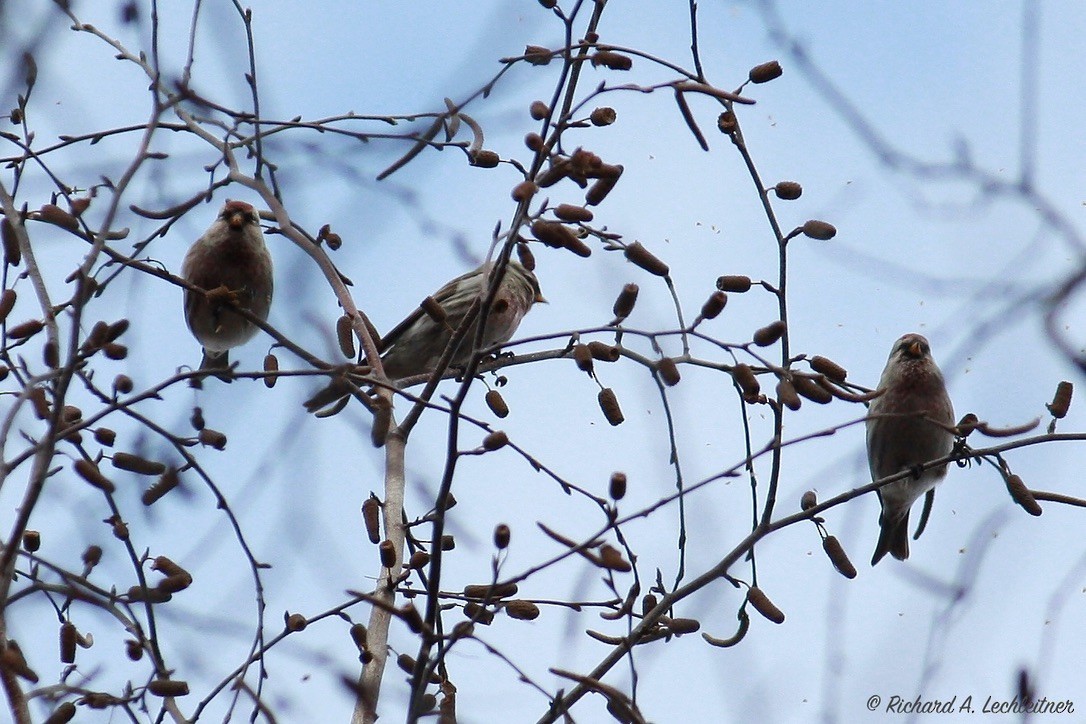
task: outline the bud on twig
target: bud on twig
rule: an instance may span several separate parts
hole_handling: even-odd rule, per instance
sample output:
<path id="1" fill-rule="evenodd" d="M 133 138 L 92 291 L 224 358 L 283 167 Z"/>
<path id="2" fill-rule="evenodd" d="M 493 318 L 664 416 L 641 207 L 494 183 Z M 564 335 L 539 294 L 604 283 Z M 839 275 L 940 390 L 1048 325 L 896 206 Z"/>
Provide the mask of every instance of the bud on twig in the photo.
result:
<path id="1" fill-rule="evenodd" d="M 483 449 L 487 451 L 496 451 L 507 445 L 509 442 L 507 434 L 501 430 L 492 432 L 485 436 L 482 442 Z"/>
<path id="2" fill-rule="evenodd" d="M 533 197 L 538 190 L 538 186 L 533 181 L 525 180 L 516 185 L 511 192 L 511 196 L 514 201 L 521 202 L 527 202 Z"/>
<path id="3" fill-rule="evenodd" d="M 801 509 L 805 511 L 816 506 L 817 504 L 817 495 L 812 489 L 804 492 L 801 498 Z"/>
<path id="4" fill-rule="evenodd" d="M 14 289 L 5 289 L 0 296 L 0 323 L 5 322 L 17 299 L 17 294 Z"/>
<path id="5" fill-rule="evenodd" d="M 175 697 L 184 696 L 189 694 L 189 687 L 186 681 L 162 679 L 154 679 L 148 684 L 147 689 L 151 694 L 161 697 Z"/>
<path id="6" fill-rule="evenodd" d="M 41 540 L 40 532 L 35 530 L 27 530 L 23 532 L 22 541 L 23 548 L 27 551 L 32 553 L 37 551 L 40 548 Z"/>
<path id="7" fill-rule="evenodd" d="M 78 632 L 75 625 L 70 621 L 65 621 L 61 626 L 59 634 L 60 642 L 60 654 L 61 662 L 65 664 L 73 664 L 75 661 L 76 649 L 76 641 L 78 636 Z"/>
<path id="8" fill-rule="evenodd" d="M 609 194 L 615 186 L 619 178 L 624 167 L 618 164 L 619 174 L 612 177 L 602 177 L 596 180 L 589 188 L 585 196 L 585 201 L 587 205 L 599 205 Z"/>

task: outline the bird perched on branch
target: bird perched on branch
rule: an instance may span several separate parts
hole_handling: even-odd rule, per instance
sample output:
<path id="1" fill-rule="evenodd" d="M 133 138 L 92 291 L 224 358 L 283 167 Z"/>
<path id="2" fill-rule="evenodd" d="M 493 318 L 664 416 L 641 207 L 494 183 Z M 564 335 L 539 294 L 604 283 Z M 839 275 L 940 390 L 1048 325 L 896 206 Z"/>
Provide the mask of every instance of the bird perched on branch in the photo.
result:
<path id="1" fill-rule="evenodd" d="M 264 241 L 258 213 L 250 204 L 240 201 L 227 201 L 215 221 L 188 251 L 182 265 L 182 275 L 188 282 L 204 291 L 185 290 L 185 318 L 189 329 L 204 348 L 200 370 L 226 370 L 229 366 L 228 350 L 246 342 L 256 334 L 258 327 L 233 310 L 233 306 L 247 310 L 262 321 L 267 319 L 273 294 L 273 278 L 272 261 Z"/>
<path id="2" fill-rule="evenodd" d="M 382 338 L 380 346 L 385 374 L 393 380 L 431 373 L 475 300 L 484 301 L 490 284 L 490 271 L 495 265 L 488 263 L 452 280 L 427 299 L 410 315 Z M 546 302 L 541 293 L 539 283 L 532 271 L 512 259 L 506 265 L 503 278 L 487 314 L 481 349 L 506 343 L 514 334 L 524 316 L 536 302 Z M 449 367 L 464 366 L 470 360 L 478 325 L 478 315 L 451 358 Z"/>
<path id="3" fill-rule="evenodd" d="M 883 486 L 877 491 L 881 503 L 880 534 L 872 560 L 873 566 L 888 553 L 901 561 L 909 557 L 908 524 L 910 508 L 919 497 L 933 490 L 946 474 L 946 465 L 919 470 L 921 464 L 948 455 L 954 448 L 954 413 L 941 371 L 932 358 L 928 341 L 921 334 L 905 334 L 895 343 L 879 383 L 882 394 L 871 403 L 866 424 L 868 457 L 871 476 L 876 480 L 904 471 L 912 471 L 910 477 Z"/>

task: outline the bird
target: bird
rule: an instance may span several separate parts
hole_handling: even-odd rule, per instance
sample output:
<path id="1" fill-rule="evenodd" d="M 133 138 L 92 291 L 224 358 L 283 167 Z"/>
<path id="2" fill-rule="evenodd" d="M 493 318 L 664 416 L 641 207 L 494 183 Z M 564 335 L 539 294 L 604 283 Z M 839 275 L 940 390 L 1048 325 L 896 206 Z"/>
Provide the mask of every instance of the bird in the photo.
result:
<path id="1" fill-rule="evenodd" d="M 912 471 L 910 477 L 882 486 L 877 492 L 881 505 L 879 538 L 871 562 L 872 567 L 888 553 L 900 561 L 909 557 L 908 522 L 910 509 L 916 500 L 930 491 L 946 476 L 946 464 L 918 471 L 918 465 L 951 454 L 955 444 L 953 408 L 942 373 L 932 357 L 928 340 L 920 334 L 910 333 L 903 336 L 895 342 L 878 386 L 881 393 L 870 405 L 866 422 L 866 439 L 870 475 L 876 480 L 904 471 Z"/>
<path id="2" fill-rule="evenodd" d="M 433 372 L 444 351 L 475 300 L 485 301 L 494 264 L 489 262 L 448 282 L 382 338 L 380 346 L 385 374 L 392 381 Z M 506 265 L 504 275 L 487 315 L 481 348 L 488 348 L 505 343 L 513 336 L 524 316 L 534 304 L 546 302 L 534 273 L 516 261 L 510 260 Z M 464 337 L 449 362 L 450 367 L 466 365 L 471 358 L 478 325 L 476 320 Z"/>
<path id="3" fill-rule="evenodd" d="M 273 295 L 273 265 L 261 231 L 259 215 L 252 205 L 239 200 L 228 200 L 206 232 L 193 243 L 182 263 L 182 278 L 204 291 L 185 289 L 184 310 L 186 324 L 203 349 L 200 371 L 220 371 L 229 369 L 229 350 L 243 344 L 254 337 L 259 327 L 232 310 L 232 304 L 248 311 L 264 322 L 268 317 Z"/>

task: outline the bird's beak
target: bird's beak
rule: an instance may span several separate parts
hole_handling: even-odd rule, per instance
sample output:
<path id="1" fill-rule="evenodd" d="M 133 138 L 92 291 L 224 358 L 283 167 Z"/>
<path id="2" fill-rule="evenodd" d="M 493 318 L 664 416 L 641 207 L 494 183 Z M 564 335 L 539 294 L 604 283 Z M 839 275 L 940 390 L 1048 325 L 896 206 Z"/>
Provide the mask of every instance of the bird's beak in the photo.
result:
<path id="1" fill-rule="evenodd" d="M 231 229 L 240 229 L 246 224 L 246 218 L 244 214 L 240 212 L 234 212 L 227 217 L 227 222 Z"/>
<path id="2" fill-rule="evenodd" d="M 543 303 L 547 304 L 549 302 L 541 293 L 537 293 L 534 300 L 534 303 Z"/>
<path id="3" fill-rule="evenodd" d="M 916 358 L 920 358 L 923 354 L 920 342 L 915 341 L 907 347 L 907 351 L 910 356 Z"/>

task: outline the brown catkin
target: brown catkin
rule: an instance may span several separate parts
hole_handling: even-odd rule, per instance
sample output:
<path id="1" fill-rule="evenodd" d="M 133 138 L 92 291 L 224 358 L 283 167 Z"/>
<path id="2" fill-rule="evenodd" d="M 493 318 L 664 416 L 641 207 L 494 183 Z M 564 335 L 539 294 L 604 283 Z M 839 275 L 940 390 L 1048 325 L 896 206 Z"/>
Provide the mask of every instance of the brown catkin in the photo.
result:
<path id="1" fill-rule="evenodd" d="M 836 234 L 836 228 L 832 225 L 824 221 L 818 220 L 808 220 L 802 227 L 802 232 L 807 236 L 814 239 L 826 241 L 832 239 Z"/>
<path id="2" fill-rule="evenodd" d="M 563 221 L 579 223 L 593 221 L 594 215 L 592 211 L 584 207 L 571 204 L 559 204 L 553 211 L 556 217 Z"/>
<path id="3" fill-rule="evenodd" d="M 700 629 L 701 623 L 695 619 L 689 618 L 673 618 L 668 621 L 667 628 L 670 633 L 679 635 L 697 632 Z"/>
<path id="4" fill-rule="evenodd" d="M 847 376 L 847 371 L 835 362 L 823 356 L 816 355 L 809 360 L 810 365 L 814 371 L 818 372 L 824 375 L 828 378 L 839 383 L 844 382 Z"/>
<path id="5" fill-rule="evenodd" d="M 717 317 L 723 310 L 727 303 L 727 295 L 722 291 L 718 290 L 711 295 L 702 306 L 700 314 L 701 319 L 711 320 Z"/>
<path id="6" fill-rule="evenodd" d="M 724 292 L 743 293 L 749 291 L 752 286 L 752 281 L 749 276 L 741 275 L 726 275 L 718 277 L 716 284 L 717 289 Z"/>
<path id="7" fill-rule="evenodd" d="M 392 568 L 396 563 L 396 553 L 394 545 L 391 541 L 386 539 L 379 544 L 379 550 L 381 565 L 385 568 Z"/>
<path id="8" fill-rule="evenodd" d="M 609 496 L 616 501 L 621 500 L 625 495 L 627 488 L 627 475 L 622 472 L 615 472 L 610 476 L 609 485 Z"/>
<path id="9" fill-rule="evenodd" d="M 617 183 L 619 176 L 599 178 L 590 186 L 585 195 L 585 204 L 592 206 L 599 205 L 609 194 L 613 189 Z M 617 168 L 621 169 L 623 168 L 620 164 Z"/>
<path id="10" fill-rule="evenodd" d="M 505 598 L 516 595 L 519 589 L 516 583 L 504 583 L 491 585 L 487 584 L 470 584 L 465 586 L 463 591 L 465 597 L 483 600 L 489 600 Z"/>
<path id="11" fill-rule="evenodd" d="M 504 431 L 498 430 L 490 433 L 485 436 L 482 442 L 483 449 L 487 451 L 496 451 L 506 446 L 509 442 L 508 436 Z"/>
<path id="12" fill-rule="evenodd" d="M 305 616 L 299 613 L 291 613 L 286 620 L 286 627 L 289 632 L 299 632 L 307 628 L 308 622 Z"/>
<path id="13" fill-rule="evenodd" d="M 41 320 L 35 319 L 31 319 L 14 326 L 8 329 L 7 333 L 10 338 L 14 340 L 28 339 L 40 332 L 44 328 L 44 324 Z"/>
<path id="14" fill-rule="evenodd" d="M 783 321 L 777 320 L 766 326 L 756 330 L 753 336 L 753 340 L 755 344 L 762 347 L 766 347 L 775 343 L 782 337 L 786 330 L 786 326 Z"/>
<path id="15" fill-rule="evenodd" d="M 801 509 L 805 511 L 816 506 L 817 504 L 817 495 L 812 489 L 804 492 L 801 498 Z"/>
<path id="16" fill-rule="evenodd" d="M 471 155 L 470 162 L 472 166 L 484 168 L 492 168 L 497 166 L 500 161 L 500 155 L 491 150 L 482 149 Z"/>
<path id="17" fill-rule="evenodd" d="M 668 265 L 648 251 L 641 243 L 636 241 L 627 246 L 624 251 L 626 259 L 648 272 L 657 276 L 664 277 L 669 274 L 669 269 Z"/>
<path id="18" fill-rule="evenodd" d="M 677 385 L 682 377 L 673 358 L 665 357 L 658 360 L 655 364 L 655 369 L 661 380 L 666 386 L 671 387 Z"/>
<path id="19" fill-rule="evenodd" d="M 164 472 L 155 483 L 150 486 L 141 496 L 141 501 L 145 506 L 149 506 L 153 504 L 177 487 L 180 481 L 178 473 L 176 469 L 171 467 Z"/>
<path id="20" fill-rule="evenodd" d="M 849 579 L 854 579 L 857 575 L 857 571 L 845 552 L 838 539 L 834 536 L 830 535 L 823 539 L 823 547 L 825 552 L 836 569 L 842 575 Z"/>
<path id="21" fill-rule="evenodd" d="M 8 218 L 5 215 L 0 222 L 0 234 L 2 238 L 4 257 L 4 261 L 6 265 L 17 266 L 21 263 L 21 251 L 15 229 Z"/>
<path id="22" fill-rule="evenodd" d="M 504 524 L 498 524 L 495 528 L 493 536 L 494 543 L 496 548 L 503 550 L 509 546 L 511 534 L 509 526 L 503 523 Z"/>
<path id="23" fill-rule="evenodd" d="M 624 417 L 615 394 L 611 388 L 603 388 L 598 395 L 598 401 L 608 423 L 614 426 L 620 425 L 624 421 Z"/>
<path id="24" fill-rule="evenodd" d="M 1071 382 L 1067 381 L 1061 381 L 1058 385 L 1052 401 L 1046 405 L 1053 418 L 1057 419 L 1061 419 L 1067 414 L 1072 397 L 1073 391 L 1073 386 Z"/>
<path id="25" fill-rule="evenodd" d="M 424 568 L 429 564 L 431 557 L 427 552 L 419 550 L 413 553 L 408 562 L 408 569 L 419 570 Z"/>
<path id="26" fill-rule="evenodd" d="M 344 314 L 338 318 L 336 325 L 337 340 L 341 351 L 347 359 L 353 359 L 356 354 L 351 316 Z"/>
<path id="27" fill-rule="evenodd" d="M 279 369 L 278 360 L 274 354 L 269 353 L 265 357 L 263 363 L 264 372 L 266 373 L 263 380 L 266 387 L 270 389 L 275 386 L 278 377 L 277 373 Z"/>
<path id="28" fill-rule="evenodd" d="M 378 544 L 381 542 L 380 531 L 380 504 L 379 500 L 371 495 L 362 505 L 362 515 L 369 540 L 374 544 Z"/>
<path id="29" fill-rule="evenodd" d="M 41 542 L 41 536 L 39 531 L 33 530 L 25 530 L 22 536 L 22 544 L 24 549 L 29 552 L 35 552 L 40 548 Z"/>
<path id="30" fill-rule="evenodd" d="M 588 345 L 584 344 L 576 344 L 573 349 L 573 357 L 576 364 L 580 370 L 590 374 L 593 372 L 593 355 Z"/>
<path id="31" fill-rule="evenodd" d="M 744 397 L 747 402 L 753 402 L 757 400 L 760 392 L 760 385 L 755 374 L 750 366 L 744 363 L 738 363 L 732 368 L 731 373 L 734 380 L 738 385 Z"/>
<path id="32" fill-rule="evenodd" d="M 827 404 L 832 401 L 833 397 L 831 393 L 815 381 L 810 378 L 798 375 L 793 375 L 792 382 L 797 393 L 810 400 L 818 404 Z"/>
<path id="33" fill-rule="evenodd" d="M 789 409 L 795 411 L 800 409 L 802 402 L 793 385 L 789 380 L 783 378 L 778 381 L 776 388 L 777 399 L 782 404 Z"/>
<path id="34" fill-rule="evenodd" d="M 533 120 L 541 120 L 547 116 L 550 111 L 549 107 L 545 102 L 538 100 L 531 102 L 529 109 L 530 115 Z"/>
<path id="35" fill-rule="evenodd" d="M 69 621 L 65 621 L 61 626 L 59 634 L 60 644 L 60 654 L 61 662 L 65 664 L 73 664 L 75 660 L 78 632 L 75 625 Z"/>
<path id="36" fill-rule="evenodd" d="M 518 599 L 505 602 L 504 609 L 510 618 L 521 620 L 535 620 L 540 614 L 540 609 L 535 603 L 526 600 Z"/>
<path id="37" fill-rule="evenodd" d="M 1006 486 L 1013 500 L 1031 515 L 1038 516 L 1042 514 L 1042 510 L 1032 493 L 1018 475 L 1012 474 L 1005 478 Z"/>
<path id="38" fill-rule="evenodd" d="M 115 492 L 115 485 L 101 473 L 97 465 L 89 460 L 83 459 L 79 459 L 74 463 L 73 468 L 78 475 L 94 487 L 107 493 L 111 493 Z"/>
<path id="39" fill-rule="evenodd" d="M 748 600 L 754 609 L 773 623 L 780 624 L 784 622 L 785 618 L 784 614 L 766 595 L 759 587 L 751 586 L 748 591 Z"/>
<path id="40" fill-rule="evenodd" d="M 178 680 L 158 679 L 154 679 L 148 684 L 147 689 L 151 694 L 161 697 L 175 697 L 184 696 L 189 694 L 189 687 L 187 682 Z"/>
<path id="41" fill-rule="evenodd" d="M 538 186 L 531 180 L 525 180 L 516 185 L 511 192 L 511 196 L 513 200 L 521 203 L 529 201 L 535 194 L 538 190 Z"/>
<path id="42" fill-rule="evenodd" d="M 73 720 L 77 712 L 76 705 L 69 700 L 58 705 L 53 711 L 48 718 L 44 720 L 44 724 L 64 724 Z"/>
<path id="43" fill-rule="evenodd" d="M 0 324 L 5 321 L 12 310 L 17 299 L 17 292 L 13 289 L 5 289 L 0 295 Z"/>
<path id="44" fill-rule="evenodd" d="M 802 187 L 799 183 L 792 181 L 780 181 L 773 188 L 776 196 L 782 200 L 797 200 L 802 194 Z"/>
<path id="45" fill-rule="evenodd" d="M 227 436 L 222 432 L 205 427 L 198 432 L 198 439 L 201 444 L 211 447 L 217 450 L 223 450 L 227 443 Z"/>
<path id="46" fill-rule="evenodd" d="M 595 126 L 600 127 L 613 124 L 617 119 L 617 113 L 612 107 L 597 107 L 591 113 L 589 117 L 590 122 Z"/>
<path id="47" fill-rule="evenodd" d="M 507 417 L 509 413 L 509 409 L 500 392 L 492 389 L 487 392 L 485 396 L 485 401 L 492 413 L 499 418 L 503 418 Z"/>
<path id="48" fill-rule="evenodd" d="M 781 76 L 783 71 L 778 61 L 775 60 L 760 64 L 750 69 L 748 76 L 750 81 L 756 84 L 766 83 L 775 79 Z"/>
<path id="49" fill-rule="evenodd" d="M 166 468 L 165 464 L 147 459 L 137 455 L 121 452 L 115 452 L 112 457 L 111 464 L 115 468 L 143 475 L 160 475 L 165 472 Z"/>
<path id="50" fill-rule="evenodd" d="M 626 283 L 617 298 L 613 306 L 613 312 L 617 320 L 625 319 L 633 311 L 639 292 L 639 288 L 637 284 L 633 283 Z"/>
<path id="51" fill-rule="evenodd" d="M 604 568 L 620 572 L 628 572 L 632 570 L 631 564 L 623 558 L 621 552 L 616 548 L 610 545 L 604 545 L 600 548 L 599 555 L 599 561 Z"/>
<path id="52" fill-rule="evenodd" d="M 620 358 L 621 353 L 618 347 L 597 341 L 590 341 L 587 346 L 590 353 L 591 357 L 597 360 L 607 362 L 615 362 Z"/>
<path id="53" fill-rule="evenodd" d="M 601 65 L 612 70 L 627 71 L 632 68 L 632 58 L 628 56 L 612 51 L 606 50 L 595 52 L 590 58 L 591 62 L 594 67 Z"/>

